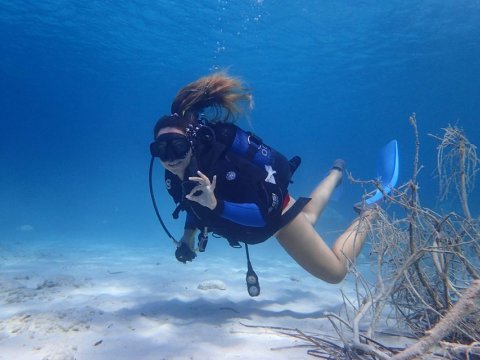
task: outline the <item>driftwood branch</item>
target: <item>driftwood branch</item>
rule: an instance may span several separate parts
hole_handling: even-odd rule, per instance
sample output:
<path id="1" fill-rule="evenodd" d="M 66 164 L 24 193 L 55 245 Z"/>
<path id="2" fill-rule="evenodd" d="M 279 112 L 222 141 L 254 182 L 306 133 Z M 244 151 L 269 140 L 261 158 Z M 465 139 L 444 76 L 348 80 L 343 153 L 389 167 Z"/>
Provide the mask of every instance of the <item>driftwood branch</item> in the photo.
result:
<path id="1" fill-rule="evenodd" d="M 420 143 L 415 113 L 409 119 L 414 131 L 415 149 L 411 179 L 386 194 L 378 180 L 360 181 L 348 175 L 352 182 L 363 187 L 373 187 L 383 193 L 382 206 L 375 209 L 376 216 L 370 220 L 369 238 L 371 245 L 371 255 L 375 260 L 370 264 L 376 274 L 376 282 L 367 281 L 353 261 L 349 266 L 355 280 L 355 295 L 349 298 L 342 292 L 343 306 L 339 314 L 324 313 L 337 335 L 337 343 L 323 341 L 322 337 L 308 335 L 298 329 L 281 333 L 304 340 L 309 346 L 308 354 L 322 359 L 354 359 L 363 360 L 412 359 L 420 356 L 439 345 L 454 358 L 468 358 L 469 354 L 480 355 L 480 311 L 478 302 L 480 297 L 480 217 L 473 218 L 468 205 L 468 197 L 472 190 L 479 165 L 475 146 L 471 144 L 461 129 L 449 126 L 445 129 L 442 137 L 433 136 L 439 141 L 437 157 L 438 177 L 440 181 L 440 202 L 450 195 L 456 195 L 458 207 L 464 212 L 459 214 L 452 209 L 432 209 L 422 206 L 420 199 L 421 188 L 418 175 L 422 167 L 419 161 Z M 420 340 L 406 349 L 385 347 L 374 338 L 380 333 L 377 328 L 386 321 L 394 321 L 399 335 Z"/>
<path id="2" fill-rule="evenodd" d="M 475 280 L 471 285 L 457 302 L 450 310 L 432 329 L 427 332 L 427 335 L 418 342 L 396 355 L 392 357 L 392 360 L 404 360 L 413 359 L 425 353 L 434 346 L 438 344 L 443 339 L 449 335 L 453 329 L 457 325 L 472 312 L 479 309 L 478 303 L 480 296 L 480 280 Z"/>

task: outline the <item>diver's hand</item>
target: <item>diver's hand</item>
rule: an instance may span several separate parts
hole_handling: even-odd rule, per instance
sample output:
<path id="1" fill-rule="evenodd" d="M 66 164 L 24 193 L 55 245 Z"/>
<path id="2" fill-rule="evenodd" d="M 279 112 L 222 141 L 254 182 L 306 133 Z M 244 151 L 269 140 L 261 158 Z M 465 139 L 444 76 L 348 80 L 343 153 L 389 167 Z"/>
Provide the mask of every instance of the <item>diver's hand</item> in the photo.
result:
<path id="1" fill-rule="evenodd" d="M 216 185 L 216 175 L 213 176 L 212 183 L 208 178 L 208 177 L 201 172 L 197 170 L 198 177 L 189 177 L 189 180 L 192 181 L 198 182 L 199 185 L 195 186 L 191 191 L 186 197 L 188 200 L 196 202 L 203 206 L 207 207 L 212 210 L 217 206 L 217 200 L 214 194 L 214 192 Z"/>
<path id="2" fill-rule="evenodd" d="M 186 245 L 188 244 L 182 242 L 180 246 L 176 248 L 175 255 L 177 259 L 177 260 L 185 264 L 189 261 L 191 261 L 196 257 L 196 253 L 190 249 L 189 245 Z"/>

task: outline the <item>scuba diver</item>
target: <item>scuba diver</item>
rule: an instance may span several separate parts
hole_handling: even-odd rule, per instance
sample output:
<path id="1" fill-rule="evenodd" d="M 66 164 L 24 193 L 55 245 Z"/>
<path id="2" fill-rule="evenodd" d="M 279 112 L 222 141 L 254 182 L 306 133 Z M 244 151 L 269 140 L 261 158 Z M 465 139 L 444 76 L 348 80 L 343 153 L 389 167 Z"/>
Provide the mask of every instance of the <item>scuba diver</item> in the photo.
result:
<path id="1" fill-rule="evenodd" d="M 150 190 L 156 213 L 166 232 L 177 244 L 175 255 L 179 261 L 185 263 L 194 259 L 197 251 L 204 251 L 209 233 L 223 237 L 234 247 L 240 247 L 240 242 L 245 245 L 248 260 L 247 287 L 251 296 L 257 296 L 260 291 L 258 279 L 251 266 L 247 245 L 257 244 L 273 236 L 296 262 L 312 275 L 329 283 L 339 283 L 346 275 L 349 262 L 355 259 L 363 246 L 369 227 L 369 222 L 374 214 L 371 207 L 378 199 L 370 204 L 364 202 L 356 207 L 359 215 L 337 239 L 331 249 L 315 229 L 315 225 L 336 187 L 341 183 L 345 164 L 341 159 L 335 160 L 328 174 L 317 186 L 308 198 L 300 198 L 296 201 L 288 192 L 288 186 L 301 158 L 297 156 L 288 160 L 281 154 L 263 143 L 259 137 L 245 131 L 233 124 L 234 120 L 253 105 L 253 98 L 241 81 L 221 71 L 199 79 L 181 88 L 174 99 L 171 108 L 171 114 L 160 118 L 154 128 L 154 141 L 150 146 L 151 157 L 150 168 Z M 178 219 L 180 211 L 186 211 L 186 217 L 183 236 L 178 242 L 167 230 L 158 212 L 152 188 L 152 167 L 156 157 L 165 169 L 165 186 L 176 205 L 173 217 Z M 198 232 L 198 246 L 194 240 Z M 396 168 L 398 174 L 398 156 Z"/>

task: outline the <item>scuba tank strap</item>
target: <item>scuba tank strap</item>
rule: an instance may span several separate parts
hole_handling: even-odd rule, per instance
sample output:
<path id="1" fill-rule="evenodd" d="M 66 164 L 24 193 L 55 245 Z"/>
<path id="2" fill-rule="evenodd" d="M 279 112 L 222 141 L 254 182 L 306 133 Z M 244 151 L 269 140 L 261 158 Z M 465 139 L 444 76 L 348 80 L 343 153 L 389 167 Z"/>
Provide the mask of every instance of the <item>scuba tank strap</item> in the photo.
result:
<path id="1" fill-rule="evenodd" d="M 303 209 L 307 205 L 311 198 L 301 197 L 296 200 L 296 201 L 289 209 L 278 218 L 277 218 L 273 224 L 269 229 L 270 236 L 272 236 L 285 226 L 289 224 Z"/>
<path id="2" fill-rule="evenodd" d="M 303 209 L 306 206 L 311 199 L 312 198 L 300 197 L 281 217 L 280 223 L 278 228 L 275 232 L 279 230 L 283 227 L 290 223 Z"/>

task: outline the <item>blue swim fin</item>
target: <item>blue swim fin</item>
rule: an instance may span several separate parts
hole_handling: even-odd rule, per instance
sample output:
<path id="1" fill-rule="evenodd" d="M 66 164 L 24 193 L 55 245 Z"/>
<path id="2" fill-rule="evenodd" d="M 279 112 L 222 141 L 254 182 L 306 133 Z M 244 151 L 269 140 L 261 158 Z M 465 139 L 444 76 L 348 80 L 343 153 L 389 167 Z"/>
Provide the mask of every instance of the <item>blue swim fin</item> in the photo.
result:
<path id="1" fill-rule="evenodd" d="M 397 140 L 392 140 L 381 149 L 377 162 L 377 174 L 378 180 L 382 186 L 383 192 L 377 189 L 373 196 L 365 200 L 365 204 L 368 206 L 377 202 L 383 198 L 383 194 L 389 194 L 396 184 L 398 180 L 399 172 L 399 162 L 398 145 Z"/>

